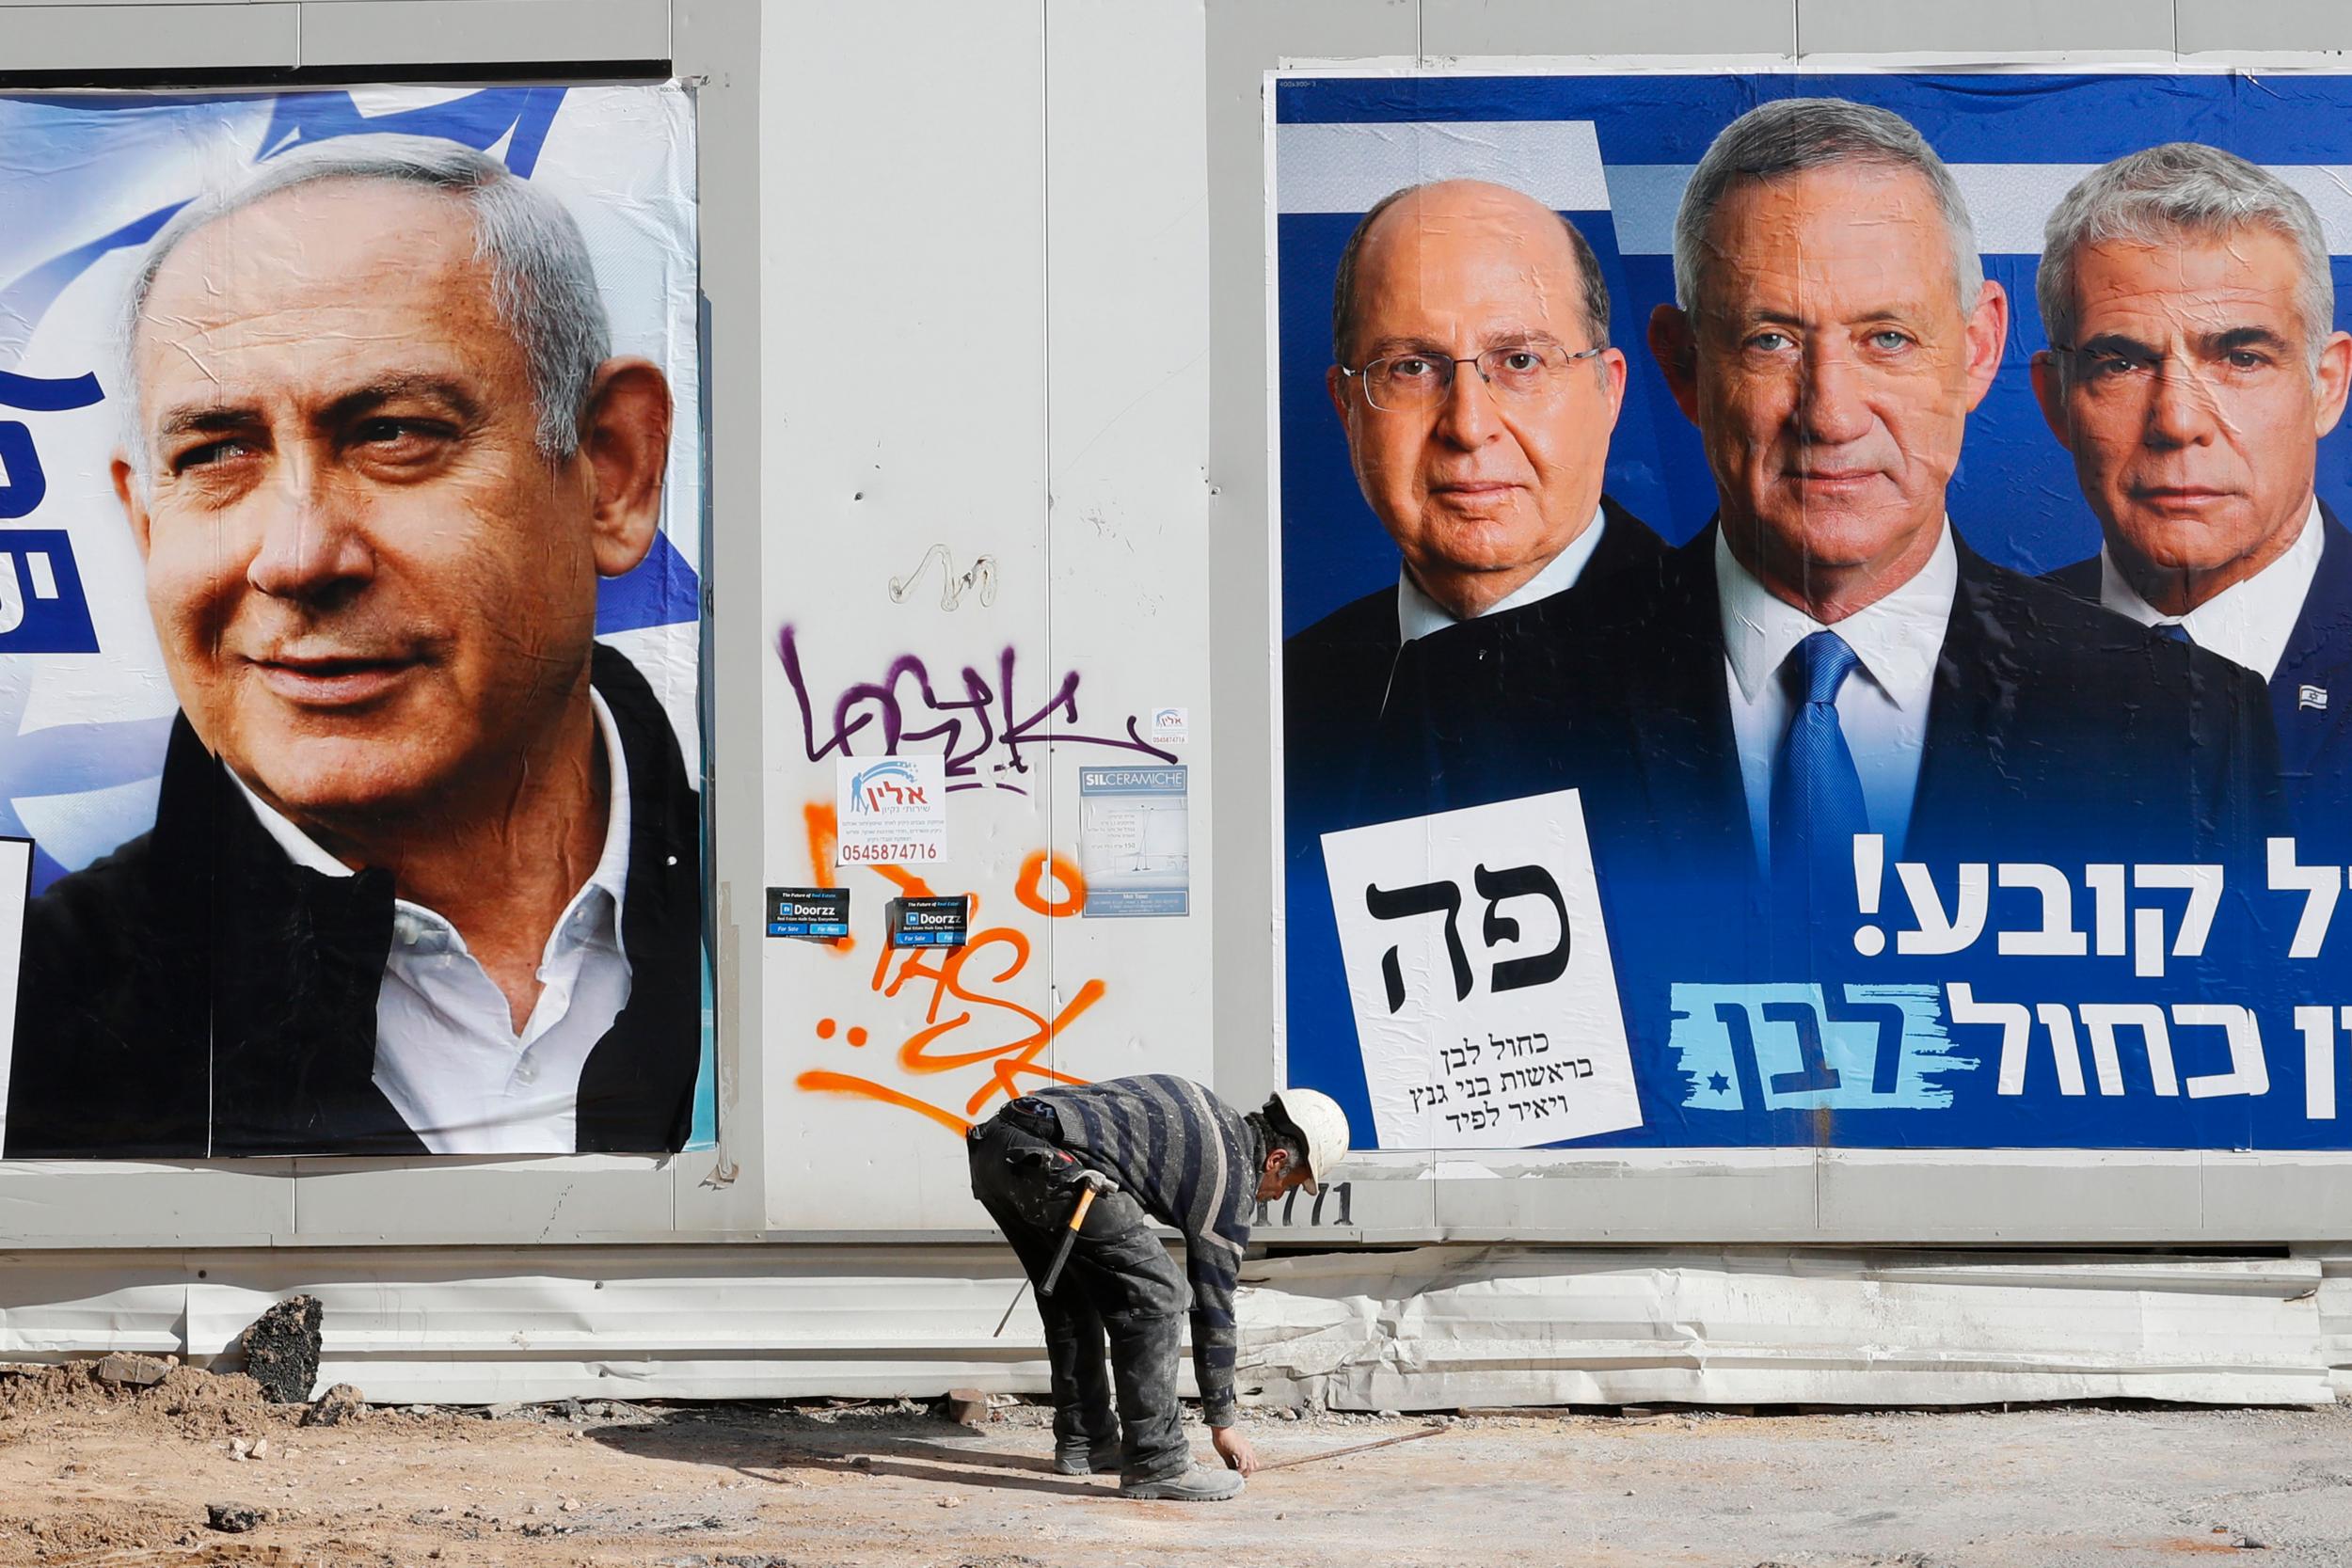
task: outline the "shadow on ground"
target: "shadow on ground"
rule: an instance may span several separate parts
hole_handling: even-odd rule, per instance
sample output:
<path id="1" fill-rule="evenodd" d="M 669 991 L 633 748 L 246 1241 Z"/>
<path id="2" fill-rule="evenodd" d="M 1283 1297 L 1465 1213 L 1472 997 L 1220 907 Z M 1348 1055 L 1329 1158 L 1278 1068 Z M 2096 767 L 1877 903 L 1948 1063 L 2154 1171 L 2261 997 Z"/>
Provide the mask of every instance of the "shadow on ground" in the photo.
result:
<path id="1" fill-rule="evenodd" d="M 1061 1477 L 1044 1457 L 1009 1451 L 1010 1431 L 1002 1444 L 968 1427 L 921 1414 L 846 1412 L 829 1420 L 786 1407 L 726 1406 L 646 1412 L 646 1419 L 589 1429 L 589 1439 L 633 1458 L 730 1469 L 750 1480 L 775 1482 L 802 1471 L 864 1478 L 894 1477 L 939 1486 L 1035 1494 L 1070 1499 L 1111 1496 L 1113 1478 Z"/>

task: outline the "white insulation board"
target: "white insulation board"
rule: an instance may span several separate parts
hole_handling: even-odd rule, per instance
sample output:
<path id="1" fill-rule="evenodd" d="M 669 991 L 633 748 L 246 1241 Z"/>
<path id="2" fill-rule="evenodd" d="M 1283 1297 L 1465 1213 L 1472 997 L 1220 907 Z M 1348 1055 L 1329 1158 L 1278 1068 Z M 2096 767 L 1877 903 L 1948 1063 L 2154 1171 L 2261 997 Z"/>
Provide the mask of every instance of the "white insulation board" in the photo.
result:
<path id="1" fill-rule="evenodd" d="M 1308 1255 L 1250 1264 L 1239 1301 L 1245 1396 L 1366 1410 L 1563 1403 L 1933 1404 L 2122 1397 L 2217 1403 L 2327 1403 L 2352 1367 L 2352 1258 L 2182 1259 L 2151 1255 L 1979 1254 L 1780 1248 L 1594 1249 L 1431 1245 L 1394 1252 Z M 1047 1386 L 1039 1319 L 1026 1297 L 999 1338 L 990 1332 L 1020 1282 L 1009 1253 L 996 1247 L 550 1248 L 498 1265 L 477 1249 L 417 1249 L 392 1254 L 0 1255 L 0 1360 L 52 1360 L 128 1348 L 231 1366 L 237 1333 L 274 1300 L 308 1291 L 325 1307 L 324 1382 L 350 1381 L 377 1402 L 476 1402 L 579 1397 L 703 1399 L 933 1396 L 954 1386 L 1038 1394 Z"/>
<path id="2" fill-rule="evenodd" d="M 2333 1397 L 2313 1259 L 2238 1260 L 1726 1249 L 1599 1253 L 1500 1247 L 1321 1256 L 1263 1264 L 1244 1323 L 1248 1376 L 1275 1402 L 1307 1398 L 1347 1409 L 1426 1409 L 1517 1403 L 1933 1404 L 2104 1398 L 2261 1403 L 2325 1403 Z"/>

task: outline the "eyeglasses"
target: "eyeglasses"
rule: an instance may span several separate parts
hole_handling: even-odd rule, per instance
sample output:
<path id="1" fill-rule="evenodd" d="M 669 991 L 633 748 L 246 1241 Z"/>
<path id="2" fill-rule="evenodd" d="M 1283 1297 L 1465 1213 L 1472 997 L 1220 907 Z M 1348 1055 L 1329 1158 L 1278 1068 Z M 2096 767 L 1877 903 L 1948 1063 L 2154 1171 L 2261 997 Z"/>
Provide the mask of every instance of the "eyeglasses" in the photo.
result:
<path id="1" fill-rule="evenodd" d="M 1439 405 L 1452 393 L 1458 365 L 1472 364 L 1494 395 L 1505 400 L 1534 402 L 1553 396 L 1564 384 L 1572 365 L 1604 352 L 1599 346 L 1572 352 L 1558 344 L 1529 342 L 1491 348 L 1471 358 L 1453 358 L 1430 353 L 1409 353 L 1382 357 L 1355 370 L 1340 365 L 1341 374 L 1359 380 L 1368 402 L 1376 409 L 1391 412 L 1423 412 Z"/>

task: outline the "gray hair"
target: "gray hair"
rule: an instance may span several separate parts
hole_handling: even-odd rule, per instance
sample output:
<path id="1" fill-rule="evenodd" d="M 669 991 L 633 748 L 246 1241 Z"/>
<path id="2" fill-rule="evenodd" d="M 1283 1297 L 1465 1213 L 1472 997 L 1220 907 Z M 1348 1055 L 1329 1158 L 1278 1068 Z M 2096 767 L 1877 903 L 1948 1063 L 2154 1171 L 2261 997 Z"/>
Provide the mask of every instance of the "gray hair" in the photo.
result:
<path id="1" fill-rule="evenodd" d="M 596 372 L 612 351 L 610 327 L 584 240 L 573 216 L 556 198 L 511 173 L 497 160 L 453 142 L 407 135 L 368 135 L 315 144 L 273 161 L 244 183 L 200 197 L 177 213 L 151 242 L 126 296 L 119 327 L 127 447 L 143 487 L 151 478 L 153 460 L 140 421 L 135 343 L 154 282 L 168 257 L 191 233 L 282 192 L 329 181 L 378 181 L 419 187 L 463 200 L 471 212 L 477 258 L 489 267 L 495 309 L 523 352 L 537 415 L 537 447 L 551 462 L 575 454 Z"/>
<path id="2" fill-rule="evenodd" d="M 1974 309 L 1984 279 L 1969 208 L 1947 166 L 1914 126 L 1890 111 L 1840 99 L 1800 98 L 1768 102 L 1738 118 L 1717 136 L 1696 166 L 1678 207 L 1673 236 L 1676 303 L 1686 311 L 1696 311 L 1703 252 L 1714 214 L 1726 196 L 1740 183 L 1772 182 L 1815 167 L 1842 164 L 1874 165 L 1912 170 L 1928 182 L 1941 209 L 1950 244 L 1961 309 Z"/>
<path id="3" fill-rule="evenodd" d="M 1404 198 L 1445 182 L 1429 182 L 1401 188 L 1381 198 L 1363 215 L 1344 245 L 1336 273 L 1332 312 L 1332 341 L 1334 356 L 1344 361 L 1354 333 L 1360 253 L 1373 228 L 1388 210 Z M 1565 232 L 1578 274 L 1582 296 L 1581 317 L 1591 348 L 1608 348 L 1612 299 L 1597 256 L 1588 241 L 1567 217 L 1557 214 Z"/>
<path id="4" fill-rule="evenodd" d="M 2300 267 L 2295 303 L 2302 318 L 2311 367 L 2315 371 L 2322 347 L 2334 326 L 2334 294 L 2328 247 L 2316 214 L 2306 198 L 2274 173 L 2227 151 L 2192 142 L 2171 142 L 2116 159 L 2092 171 L 2069 191 L 2047 219 L 2036 295 L 2046 333 L 2053 346 L 2073 347 L 2078 326 L 2076 290 L 2079 253 L 2085 245 L 2121 240 L 2169 246 L 2183 236 L 2223 237 L 2249 228 L 2269 230 L 2296 247 Z M 2068 356 L 2059 355 L 2060 374 L 2068 373 Z"/>

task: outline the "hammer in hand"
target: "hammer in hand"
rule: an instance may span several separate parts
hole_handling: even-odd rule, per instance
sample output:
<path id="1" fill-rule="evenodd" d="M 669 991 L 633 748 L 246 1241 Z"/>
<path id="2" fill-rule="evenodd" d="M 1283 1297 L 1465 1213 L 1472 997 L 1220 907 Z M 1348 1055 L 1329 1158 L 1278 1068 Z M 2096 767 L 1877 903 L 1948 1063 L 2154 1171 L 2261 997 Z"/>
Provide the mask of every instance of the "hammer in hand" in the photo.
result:
<path id="1" fill-rule="evenodd" d="M 1073 1248 L 1075 1240 L 1094 1201 L 1100 1194 L 1118 1191 L 1117 1183 L 1093 1169 L 1080 1172 L 1083 1189 L 1074 1207 L 1055 1257 L 1038 1290 L 1041 1296 L 1050 1295 Z"/>

